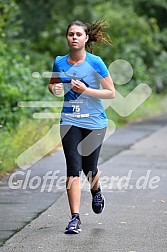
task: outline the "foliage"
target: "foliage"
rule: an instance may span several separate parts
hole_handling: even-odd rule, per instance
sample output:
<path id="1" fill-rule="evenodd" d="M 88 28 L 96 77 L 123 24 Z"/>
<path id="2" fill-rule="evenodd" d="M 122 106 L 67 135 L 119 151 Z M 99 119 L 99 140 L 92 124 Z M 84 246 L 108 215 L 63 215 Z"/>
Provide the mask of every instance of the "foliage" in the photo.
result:
<path id="1" fill-rule="evenodd" d="M 2 39 L 1 44 L 1 48 L 3 48 L 0 53 L 1 60 L 0 61 L 0 107 L 1 111 L 0 118 L 0 123 L 8 127 L 9 129 L 17 124 L 23 116 L 29 116 L 32 114 L 32 110 L 29 111 L 25 109 L 23 110 L 18 107 L 18 102 L 26 100 L 44 100 L 48 96 L 49 92 L 46 87 L 46 82 L 41 78 L 34 79 L 31 74 L 35 71 L 40 71 L 46 68 L 46 60 L 40 56 L 40 69 L 37 61 L 36 65 L 32 65 L 31 52 L 28 54 L 24 49 L 19 35 L 22 29 L 21 22 L 17 21 L 19 10 L 18 6 L 12 1 L 7 1 L 10 3 L 5 3 L 1 8 L 1 32 Z M 36 54 L 36 60 L 38 60 L 38 54 Z M 11 31 L 11 26 L 12 28 L 12 34 Z M 44 54 L 47 56 L 47 53 Z"/>

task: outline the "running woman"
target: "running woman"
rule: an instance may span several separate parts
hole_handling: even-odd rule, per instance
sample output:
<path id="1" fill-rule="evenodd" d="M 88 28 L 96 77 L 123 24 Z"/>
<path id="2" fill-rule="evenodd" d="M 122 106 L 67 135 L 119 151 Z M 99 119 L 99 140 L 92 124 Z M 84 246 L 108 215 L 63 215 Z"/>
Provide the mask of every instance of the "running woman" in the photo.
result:
<path id="1" fill-rule="evenodd" d="M 107 125 L 107 118 L 103 106 L 102 99 L 112 99 L 115 95 L 114 85 L 107 68 L 105 64 L 99 56 L 92 54 L 93 43 L 99 42 L 110 43 L 107 33 L 102 32 L 106 25 L 100 19 L 91 24 L 87 25 L 79 20 L 77 20 L 68 25 L 66 36 L 69 48 L 69 53 L 64 56 L 57 56 L 54 61 L 52 77 L 48 86 L 51 93 L 58 96 L 63 93 L 64 98 L 64 102 L 61 114 L 60 127 L 60 133 L 64 152 L 66 160 L 67 174 L 66 187 L 71 214 L 71 218 L 65 230 L 65 234 L 78 234 L 81 230 L 81 222 L 79 214 L 80 208 L 80 201 L 81 195 L 80 180 L 81 170 L 85 174 L 90 184 L 90 189 L 92 197 L 92 208 L 95 214 L 99 214 L 103 211 L 105 202 L 104 197 L 102 194 L 99 181 L 99 172 L 97 166 L 101 146 L 104 138 Z"/>

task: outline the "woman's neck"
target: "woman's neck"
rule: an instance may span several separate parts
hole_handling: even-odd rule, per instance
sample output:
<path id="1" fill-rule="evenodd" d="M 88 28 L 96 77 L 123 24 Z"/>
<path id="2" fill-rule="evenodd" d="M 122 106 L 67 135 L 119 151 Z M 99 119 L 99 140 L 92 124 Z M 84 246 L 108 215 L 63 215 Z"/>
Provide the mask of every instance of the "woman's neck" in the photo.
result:
<path id="1" fill-rule="evenodd" d="M 68 60 L 69 62 L 70 63 L 75 64 L 79 64 L 85 60 L 86 56 L 86 51 L 84 50 L 80 51 L 70 51 Z"/>

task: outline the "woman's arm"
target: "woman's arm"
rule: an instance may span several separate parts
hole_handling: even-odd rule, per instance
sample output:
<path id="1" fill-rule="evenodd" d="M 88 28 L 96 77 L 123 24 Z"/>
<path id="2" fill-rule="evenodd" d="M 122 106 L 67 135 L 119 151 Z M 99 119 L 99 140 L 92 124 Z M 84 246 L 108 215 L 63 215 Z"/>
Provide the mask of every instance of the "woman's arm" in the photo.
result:
<path id="1" fill-rule="evenodd" d="M 115 97 L 115 90 L 113 82 L 110 76 L 107 76 L 107 77 L 99 79 L 100 82 L 103 88 L 104 89 L 94 89 L 87 87 L 86 86 L 83 82 L 76 80 L 72 80 L 72 87 L 74 91 L 79 93 L 83 93 L 89 96 L 97 98 L 106 99 L 111 99 Z"/>

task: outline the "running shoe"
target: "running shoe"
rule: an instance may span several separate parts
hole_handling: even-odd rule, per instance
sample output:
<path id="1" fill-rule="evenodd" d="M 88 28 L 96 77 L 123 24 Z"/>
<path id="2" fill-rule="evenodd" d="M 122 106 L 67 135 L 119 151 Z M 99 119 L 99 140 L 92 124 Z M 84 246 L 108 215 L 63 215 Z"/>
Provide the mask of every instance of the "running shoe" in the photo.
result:
<path id="1" fill-rule="evenodd" d="M 77 215 L 72 218 L 71 219 L 67 227 L 66 226 L 65 234 L 79 234 L 81 231 L 81 223 L 80 219 L 78 215 Z"/>
<path id="2" fill-rule="evenodd" d="M 94 212 L 94 213 L 99 214 L 103 211 L 105 205 L 105 201 L 104 197 L 101 193 L 101 192 L 100 188 L 97 192 L 92 192 L 92 208 Z"/>

